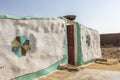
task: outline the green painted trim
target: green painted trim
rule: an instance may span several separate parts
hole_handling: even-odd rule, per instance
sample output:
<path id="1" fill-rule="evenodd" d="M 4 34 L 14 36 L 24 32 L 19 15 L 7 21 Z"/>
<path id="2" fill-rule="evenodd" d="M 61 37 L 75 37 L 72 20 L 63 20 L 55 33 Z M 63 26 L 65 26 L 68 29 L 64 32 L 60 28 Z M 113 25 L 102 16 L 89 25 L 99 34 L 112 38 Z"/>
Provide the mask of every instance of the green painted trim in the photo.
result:
<path id="1" fill-rule="evenodd" d="M 67 62 L 66 62 L 68 65 L 68 46 L 67 33 L 67 19 L 64 19 L 66 28 L 66 34 L 65 32 L 66 38 L 65 44 L 66 54 Z"/>
<path id="2" fill-rule="evenodd" d="M 43 20 L 46 19 L 49 20 L 49 19 L 52 19 L 52 20 L 58 19 L 58 18 L 43 18 L 43 17 L 25 16 L 25 17 L 9 16 L 9 15 L 0 14 L 0 17 L 1 19 L 23 19 L 24 20 L 24 19 L 43 19 Z M 59 19 L 60 19 L 60 18 Z"/>
<path id="3" fill-rule="evenodd" d="M 63 63 L 67 64 L 66 61 L 67 63 L 67 58 L 66 57 L 56 63 L 44 69 L 37 72 L 28 74 L 14 78 L 15 79 L 10 79 L 13 80 L 32 80 L 38 77 L 40 77 L 46 74 L 47 74 L 52 71 L 56 70 L 59 65 Z"/>
<path id="4" fill-rule="evenodd" d="M 77 28 L 78 40 L 78 56 L 77 65 L 82 65 L 83 64 L 82 61 L 83 63 L 83 58 L 81 46 L 81 33 L 80 35 L 81 31 L 80 25 L 81 26 L 78 22 L 77 24 Z"/>

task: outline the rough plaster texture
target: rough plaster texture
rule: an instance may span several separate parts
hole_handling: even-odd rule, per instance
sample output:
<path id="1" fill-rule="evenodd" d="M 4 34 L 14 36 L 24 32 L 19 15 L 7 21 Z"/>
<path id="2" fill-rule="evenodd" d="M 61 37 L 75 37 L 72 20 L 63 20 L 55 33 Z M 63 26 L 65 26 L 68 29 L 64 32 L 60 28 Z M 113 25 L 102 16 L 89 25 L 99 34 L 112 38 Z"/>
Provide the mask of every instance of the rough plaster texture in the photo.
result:
<path id="1" fill-rule="evenodd" d="M 82 48 L 83 61 L 86 62 L 92 60 L 92 59 L 101 58 L 101 54 L 100 43 L 100 36 L 98 32 L 94 30 L 81 25 L 81 31 L 80 29 L 81 39 L 81 50 Z M 89 38 L 87 41 L 87 37 L 88 35 L 89 37 Z M 88 42 L 87 44 L 88 41 L 89 39 L 89 44 L 88 46 Z"/>
<path id="2" fill-rule="evenodd" d="M 53 64 L 62 59 L 66 56 L 65 43 L 66 45 L 66 30 L 65 21 L 60 19 L 51 20 L 43 19 L 44 20 L 36 19 L 30 19 L 26 20 L 16 19 L 0 19 L 0 57 L 0 80 L 9 80 L 12 78 L 26 74 L 35 72 L 43 69 L 48 67 Z M 19 58 L 16 56 L 14 52 L 12 52 L 11 47 L 11 41 L 13 41 L 16 36 L 25 36 L 30 40 L 31 50 L 27 52 L 27 55 Z"/>

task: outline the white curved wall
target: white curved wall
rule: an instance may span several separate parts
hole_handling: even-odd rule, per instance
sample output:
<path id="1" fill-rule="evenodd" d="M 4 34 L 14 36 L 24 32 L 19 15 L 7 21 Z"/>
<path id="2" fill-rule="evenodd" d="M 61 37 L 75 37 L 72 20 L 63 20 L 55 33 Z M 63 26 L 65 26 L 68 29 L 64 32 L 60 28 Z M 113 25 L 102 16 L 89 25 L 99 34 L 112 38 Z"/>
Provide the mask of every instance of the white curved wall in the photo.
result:
<path id="1" fill-rule="evenodd" d="M 81 25 L 81 32 L 80 30 L 81 38 L 81 46 L 83 58 L 83 61 L 86 62 L 97 58 L 101 58 L 102 56 L 101 55 L 100 42 L 100 36 L 98 32 L 94 30 Z M 90 44 L 89 46 L 86 42 L 87 38 L 85 37 L 89 36 L 90 38 Z"/>
<path id="2" fill-rule="evenodd" d="M 0 80 L 8 80 L 15 77 L 20 76 L 24 74 L 35 72 L 43 69 L 53 64 L 62 59 L 66 56 L 65 43 L 66 45 L 66 30 L 65 21 L 60 19 L 51 20 L 43 19 L 44 20 L 38 19 L 19 20 L 11 19 L 0 19 L 0 57 Z M 15 53 L 11 51 L 11 41 L 13 41 L 16 36 L 26 36 L 30 41 L 31 46 L 31 50 L 27 52 L 27 55 L 19 58 L 15 55 Z"/>

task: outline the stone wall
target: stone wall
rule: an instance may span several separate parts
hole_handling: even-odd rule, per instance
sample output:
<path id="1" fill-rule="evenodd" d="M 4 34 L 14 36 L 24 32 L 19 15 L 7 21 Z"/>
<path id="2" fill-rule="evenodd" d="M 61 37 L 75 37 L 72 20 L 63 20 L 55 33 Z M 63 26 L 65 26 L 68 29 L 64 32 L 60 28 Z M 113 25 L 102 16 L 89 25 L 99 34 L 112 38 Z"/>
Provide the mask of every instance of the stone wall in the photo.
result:
<path id="1" fill-rule="evenodd" d="M 114 34 L 110 33 L 112 34 L 102 34 L 100 35 L 101 41 L 101 46 L 104 47 L 116 46 L 116 47 L 120 46 L 120 36 L 119 38 L 120 34 L 120 33 L 112 33 Z"/>

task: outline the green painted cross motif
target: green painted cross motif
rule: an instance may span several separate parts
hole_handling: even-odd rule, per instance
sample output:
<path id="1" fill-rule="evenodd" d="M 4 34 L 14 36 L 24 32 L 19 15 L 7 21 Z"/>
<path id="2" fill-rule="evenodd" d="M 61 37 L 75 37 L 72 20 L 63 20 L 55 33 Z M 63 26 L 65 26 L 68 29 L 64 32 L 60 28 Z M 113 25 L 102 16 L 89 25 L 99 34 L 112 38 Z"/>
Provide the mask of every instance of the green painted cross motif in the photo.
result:
<path id="1" fill-rule="evenodd" d="M 16 38 L 11 42 L 12 46 L 12 51 L 19 57 L 26 56 L 26 53 L 29 49 L 30 51 L 30 43 L 28 39 L 24 36 L 16 36 Z"/>

